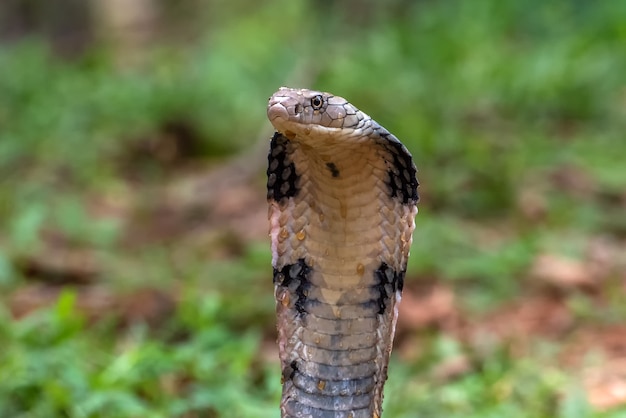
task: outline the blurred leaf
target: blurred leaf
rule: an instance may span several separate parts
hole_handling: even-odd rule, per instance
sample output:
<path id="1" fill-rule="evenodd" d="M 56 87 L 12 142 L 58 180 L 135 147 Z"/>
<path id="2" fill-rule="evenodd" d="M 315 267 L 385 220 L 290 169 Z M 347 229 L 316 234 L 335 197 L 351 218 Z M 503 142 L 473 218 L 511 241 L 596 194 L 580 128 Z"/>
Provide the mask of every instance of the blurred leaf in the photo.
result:
<path id="1" fill-rule="evenodd" d="M 0 251 L 0 288 L 5 287 L 11 284 L 13 284 L 16 278 L 15 275 L 16 274 L 13 268 L 12 264 L 6 256 Z"/>
<path id="2" fill-rule="evenodd" d="M 43 205 L 37 204 L 33 204 L 24 208 L 24 212 L 17 215 L 13 221 L 11 235 L 15 248 L 23 250 L 27 248 L 30 249 L 36 248 L 39 241 L 39 234 L 40 230 L 43 225 L 47 215 L 47 208 Z"/>

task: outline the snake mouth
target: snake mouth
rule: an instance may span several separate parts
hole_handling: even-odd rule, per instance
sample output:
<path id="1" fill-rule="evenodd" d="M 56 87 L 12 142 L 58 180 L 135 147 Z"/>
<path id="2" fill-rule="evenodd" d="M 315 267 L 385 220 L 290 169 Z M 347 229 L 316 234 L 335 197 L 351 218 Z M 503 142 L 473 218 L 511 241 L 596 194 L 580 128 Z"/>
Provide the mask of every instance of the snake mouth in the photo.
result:
<path id="1" fill-rule="evenodd" d="M 268 107 L 268 117 L 272 124 L 275 128 L 286 136 L 289 140 L 294 140 L 297 134 L 293 132 L 287 128 L 297 122 L 291 120 L 288 110 L 280 103 L 276 103 Z"/>
<path id="2" fill-rule="evenodd" d="M 302 94 L 300 91 L 282 87 L 277 93 L 270 97 L 267 110 L 267 117 L 278 131 L 283 132 L 291 126 L 304 124 L 306 118 L 307 110 L 300 101 Z M 297 91 L 296 98 L 292 93 Z"/>
<path id="3" fill-rule="evenodd" d="M 294 140 L 296 136 L 296 131 L 301 131 L 302 120 L 301 122 L 302 107 L 299 103 L 295 103 L 288 97 L 275 96 L 270 99 L 267 111 L 268 118 L 277 131 L 282 133 L 291 140 Z"/>

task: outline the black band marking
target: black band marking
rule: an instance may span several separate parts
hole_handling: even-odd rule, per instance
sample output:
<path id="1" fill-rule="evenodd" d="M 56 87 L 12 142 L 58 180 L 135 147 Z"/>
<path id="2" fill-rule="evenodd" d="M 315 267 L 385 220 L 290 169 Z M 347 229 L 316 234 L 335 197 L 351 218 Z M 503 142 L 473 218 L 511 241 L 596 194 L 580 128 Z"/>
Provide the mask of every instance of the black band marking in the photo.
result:
<path id="1" fill-rule="evenodd" d="M 339 171 L 334 163 L 330 162 L 328 163 L 326 163 L 326 167 L 330 170 L 332 177 L 336 178 L 339 177 L 340 172 Z"/>
<path id="2" fill-rule="evenodd" d="M 310 282 L 308 276 L 312 270 L 310 266 L 306 264 L 305 260 L 302 258 L 293 264 L 286 265 L 280 270 L 274 268 L 273 272 L 274 280 L 274 284 L 288 289 L 290 295 L 295 295 L 294 307 L 299 314 L 302 315 L 306 313 L 305 304 L 307 298 L 306 293 L 310 286 Z"/>
<path id="3" fill-rule="evenodd" d="M 387 308 L 387 304 L 391 295 L 397 291 L 402 291 L 404 282 L 405 271 L 396 272 L 384 262 L 374 273 L 376 280 L 374 287 L 379 293 L 379 298 L 377 299 L 378 309 L 378 314 L 383 314 Z"/>
<path id="4" fill-rule="evenodd" d="M 289 368 L 292 370 L 287 370 L 289 373 L 288 377 L 290 380 L 293 379 L 293 378 L 295 374 L 298 370 L 298 366 L 296 360 L 292 361 Z"/>
<path id="5" fill-rule="evenodd" d="M 392 157 L 392 161 L 387 161 L 388 165 L 388 179 L 387 183 L 390 188 L 390 193 L 392 198 L 397 198 L 404 204 L 417 204 L 419 197 L 417 190 L 419 183 L 416 177 L 417 171 L 410 154 L 406 148 L 398 141 L 394 138 L 390 138 L 391 134 L 386 133 L 382 133 L 381 137 L 386 140 L 383 145 Z"/>
<path id="6" fill-rule="evenodd" d="M 267 200 L 274 200 L 282 204 L 287 199 L 296 196 L 299 190 L 298 188 L 299 178 L 295 165 L 290 159 L 291 149 L 292 146 L 288 139 L 281 134 L 276 132 L 271 140 L 270 149 L 268 156 L 268 165 L 267 174 L 268 178 L 267 185 Z"/>

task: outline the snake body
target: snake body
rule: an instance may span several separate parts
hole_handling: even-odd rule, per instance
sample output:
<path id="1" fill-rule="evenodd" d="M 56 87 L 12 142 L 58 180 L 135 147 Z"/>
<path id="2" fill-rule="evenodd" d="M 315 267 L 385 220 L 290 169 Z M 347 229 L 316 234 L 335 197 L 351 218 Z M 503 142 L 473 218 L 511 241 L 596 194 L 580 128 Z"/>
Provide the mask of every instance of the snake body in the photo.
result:
<path id="1" fill-rule="evenodd" d="M 343 98 L 326 93 L 302 89 L 280 88 L 269 100 L 268 117 L 277 131 L 272 138 L 268 158 L 267 182 L 272 259 L 276 304 L 279 353 L 281 362 L 283 392 L 280 409 L 282 417 L 380 418 L 382 411 L 382 396 L 393 339 L 418 201 L 416 169 L 409 152 L 396 137 Z"/>

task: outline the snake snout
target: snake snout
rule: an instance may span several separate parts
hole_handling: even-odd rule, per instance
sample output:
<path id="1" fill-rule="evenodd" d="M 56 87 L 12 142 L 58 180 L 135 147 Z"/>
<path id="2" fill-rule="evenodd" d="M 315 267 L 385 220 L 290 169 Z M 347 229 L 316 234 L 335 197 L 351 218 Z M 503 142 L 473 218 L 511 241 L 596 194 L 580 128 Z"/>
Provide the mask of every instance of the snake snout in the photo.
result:
<path id="1" fill-rule="evenodd" d="M 287 109 L 281 101 L 271 98 L 270 101 L 267 112 L 268 117 L 272 123 L 276 126 L 274 122 L 276 121 L 285 122 L 289 120 L 289 113 Z"/>

